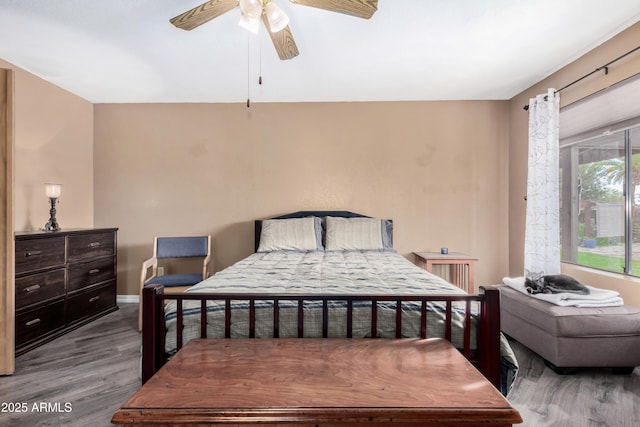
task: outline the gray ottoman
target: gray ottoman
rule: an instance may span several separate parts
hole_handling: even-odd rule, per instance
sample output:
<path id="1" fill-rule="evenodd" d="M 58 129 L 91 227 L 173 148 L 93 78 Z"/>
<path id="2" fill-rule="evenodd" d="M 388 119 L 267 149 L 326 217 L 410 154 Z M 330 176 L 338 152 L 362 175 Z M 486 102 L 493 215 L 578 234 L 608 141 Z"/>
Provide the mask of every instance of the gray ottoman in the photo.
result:
<path id="1" fill-rule="evenodd" d="M 570 373 L 575 370 L 566 368 L 591 367 L 612 367 L 618 373 L 632 373 L 634 366 L 640 366 L 640 308 L 628 306 L 593 308 L 563 307 L 536 299 L 506 286 L 500 286 L 501 328 L 503 332 L 521 343 L 545 359 L 550 366 L 559 373 Z"/>

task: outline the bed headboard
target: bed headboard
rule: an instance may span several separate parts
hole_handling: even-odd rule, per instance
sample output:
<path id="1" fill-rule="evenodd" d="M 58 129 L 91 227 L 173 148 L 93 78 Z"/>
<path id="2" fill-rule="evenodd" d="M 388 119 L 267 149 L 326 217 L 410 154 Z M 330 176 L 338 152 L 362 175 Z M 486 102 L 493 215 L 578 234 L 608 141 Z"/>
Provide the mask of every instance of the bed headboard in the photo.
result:
<path id="1" fill-rule="evenodd" d="M 362 217 L 369 218 L 369 216 L 348 211 L 296 211 L 298 212 L 289 213 L 269 219 L 278 219 L 301 218 L 312 216 L 321 217 L 329 216 L 350 218 L 355 217 Z M 257 251 L 259 246 L 262 229 L 262 220 L 255 220 L 254 251 Z M 392 222 L 392 219 L 387 221 Z M 392 238 L 392 231 L 391 236 Z"/>

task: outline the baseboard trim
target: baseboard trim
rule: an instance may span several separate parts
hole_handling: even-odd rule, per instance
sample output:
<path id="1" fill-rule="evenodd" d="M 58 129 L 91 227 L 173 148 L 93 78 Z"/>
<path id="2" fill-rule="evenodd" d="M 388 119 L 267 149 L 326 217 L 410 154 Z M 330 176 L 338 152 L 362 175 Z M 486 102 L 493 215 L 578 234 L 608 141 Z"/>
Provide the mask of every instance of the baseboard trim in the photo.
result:
<path id="1" fill-rule="evenodd" d="M 133 303 L 138 304 L 139 302 L 139 295 L 117 295 L 117 302 L 118 304 L 123 303 Z"/>

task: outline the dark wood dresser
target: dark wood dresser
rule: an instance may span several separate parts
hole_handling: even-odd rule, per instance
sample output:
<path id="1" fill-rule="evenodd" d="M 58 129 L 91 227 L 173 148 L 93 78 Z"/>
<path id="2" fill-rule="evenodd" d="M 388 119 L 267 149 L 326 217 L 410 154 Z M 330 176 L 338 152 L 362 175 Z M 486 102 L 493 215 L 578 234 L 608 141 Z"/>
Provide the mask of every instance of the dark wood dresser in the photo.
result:
<path id="1" fill-rule="evenodd" d="M 64 230 L 55 232 L 15 232 L 15 317 L 15 343 L 17 356 L 110 312 L 117 310 L 116 295 L 117 228 Z"/>

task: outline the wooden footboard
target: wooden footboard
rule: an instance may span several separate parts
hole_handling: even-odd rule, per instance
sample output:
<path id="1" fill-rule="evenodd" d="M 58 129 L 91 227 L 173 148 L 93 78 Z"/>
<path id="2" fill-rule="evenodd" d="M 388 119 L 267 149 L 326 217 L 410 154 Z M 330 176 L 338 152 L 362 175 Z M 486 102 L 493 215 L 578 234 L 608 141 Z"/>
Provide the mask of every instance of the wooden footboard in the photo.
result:
<path id="1" fill-rule="evenodd" d="M 249 303 L 249 338 L 255 338 L 255 301 L 273 301 L 273 338 L 279 338 L 279 301 L 298 301 L 298 337 L 303 338 L 303 301 L 322 301 L 322 335 L 326 339 L 328 328 L 328 302 L 345 301 L 347 310 L 346 338 L 351 338 L 354 302 L 371 302 L 371 337 L 377 338 L 378 302 L 396 302 L 396 338 L 402 338 L 402 302 L 416 302 L 421 304 L 420 338 L 433 338 L 427 335 L 427 302 L 443 302 L 445 309 L 445 339 L 451 341 L 452 331 L 452 303 L 457 302 L 464 302 L 466 306 L 462 354 L 473 363 L 496 388 L 500 389 L 501 379 L 500 356 L 500 324 L 499 291 L 494 288 L 481 287 L 479 295 L 403 295 L 399 296 L 385 295 L 308 295 L 286 294 L 203 294 L 197 293 L 165 294 L 162 286 L 157 285 L 143 288 L 142 382 L 144 383 L 166 363 L 165 344 L 166 329 L 164 315 L 164 305 L 171 300 L 176 300 L 178 309 L 176 315 L 177 325 L 176 329 L 178 350 L 182 345 L 183 315 L 181 301 L 192 300 L 200 301 L 200 338 L 207 338 L 207 317 L 206 307 L 207 301 L 225 301 L 225 337 L 229 338 L 231 329 L 231 301 L 244 301 Z M 476 343 L 471 343 L 471 305 L 475 302 L 480 305 L 477 322 Z"/>

